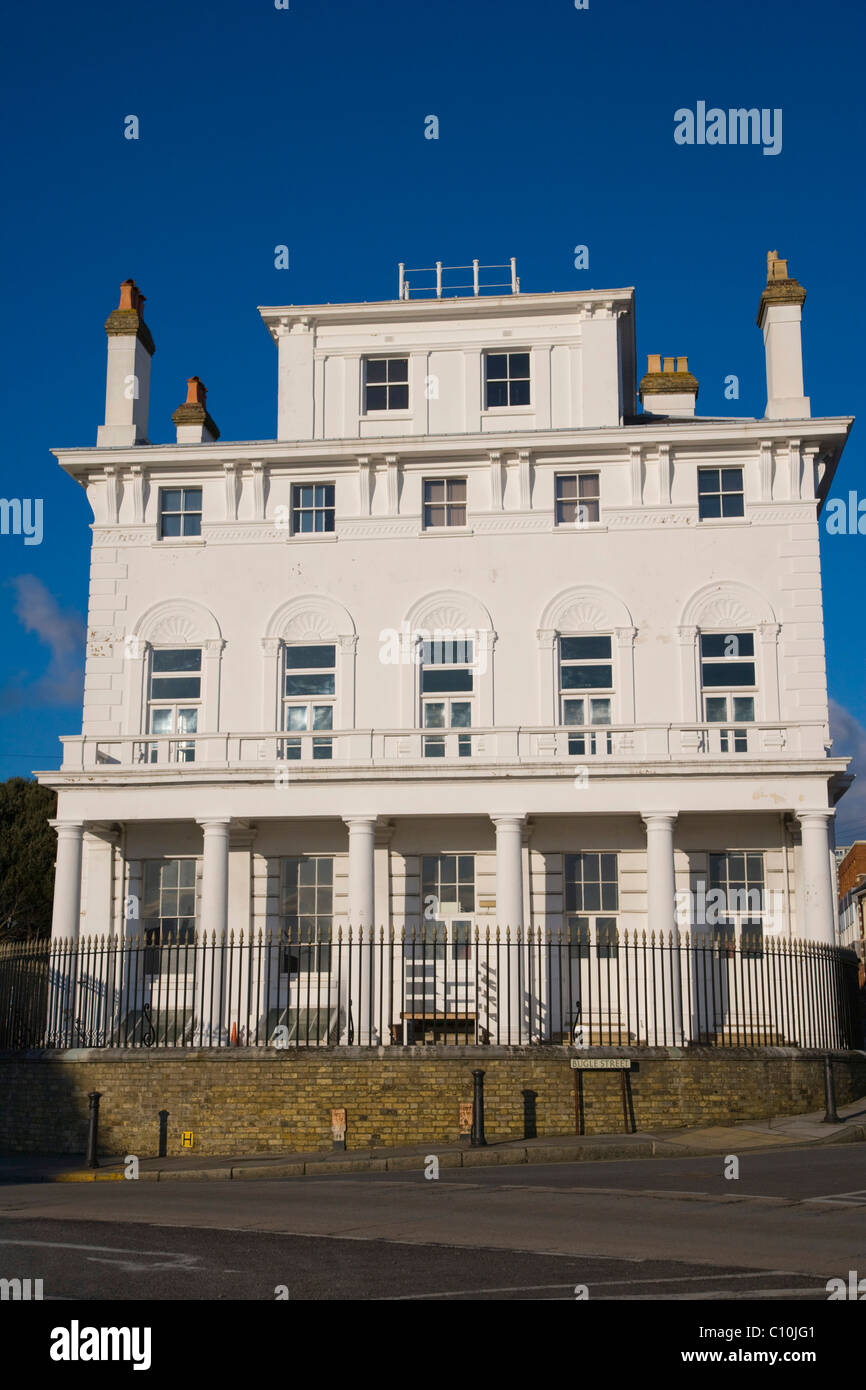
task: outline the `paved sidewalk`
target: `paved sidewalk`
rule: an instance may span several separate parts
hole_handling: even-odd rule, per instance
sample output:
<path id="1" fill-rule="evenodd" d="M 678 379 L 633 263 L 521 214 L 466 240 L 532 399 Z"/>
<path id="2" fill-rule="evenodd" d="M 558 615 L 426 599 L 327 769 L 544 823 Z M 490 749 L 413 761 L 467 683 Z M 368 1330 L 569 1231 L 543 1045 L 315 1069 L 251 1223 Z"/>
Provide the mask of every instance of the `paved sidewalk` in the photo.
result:
<path id="1" fill-rule="evenodd" d="M 540 1164 L 632 1158 L 694 1156 L 866 1141 L 866 1102 L 865 1098 L 838 1109 L 842 1124 L 823 1124 L 823 1111 L 731 1125 L 649 1131 L 629 1135 L 567 1136 L 491 1143 L 485 1148 L 471 1148 L 468 1144 L 443 1146 L 430 1143 L 415 1146 L 285 1154 L 213 1157 L 191 1153 L 169 1158 L 139 1158 L 139 1179 L 151 1181 L 264 1180 L 372 1171 L 410 1171 L 422 1169 L 427 1156 L 434 1153 L 443 1168 L 519 1164 Z M 123 1158 L 100 1157 L 98 1170 L 85 1169 L 81 1156 L 8 1155 L 0 1158 L 0 1183 L 124 1181 Z"/>

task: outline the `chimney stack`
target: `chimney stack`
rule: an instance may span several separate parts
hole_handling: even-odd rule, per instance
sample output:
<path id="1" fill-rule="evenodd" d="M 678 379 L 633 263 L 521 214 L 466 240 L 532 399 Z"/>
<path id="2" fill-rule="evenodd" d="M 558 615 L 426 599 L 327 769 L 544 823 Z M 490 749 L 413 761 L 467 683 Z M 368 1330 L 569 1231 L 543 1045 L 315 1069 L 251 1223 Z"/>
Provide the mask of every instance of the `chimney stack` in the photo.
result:
<path id="1" fill-rule="evenodd" d="M 104 324 L 108 340 L 105 422 L 98 430 L 96 447 L 124 447 L 147 442 L 151 360 L 155 350 L 154 343 L 143 317 L 144 298 L 133 280 L 127 280 L 120 286 L 120 302 Z"/>
<path id="2" fill-rule="evenodd" d="M 806 293 L 797 280 L 789 277 L 786 261 L 774 250 L 767 254 L 767 282 L 760 301 L 757 322 L 763 333 L 766 359 L 767 401 L 765 415 L 766 419 L 808 419 L 811 414 L 810 400 L 804 394 L 801 331 L 801 315 Z"/>
<path id="3" fill-rule="evenodd" d="M 673 418 L 694 418 L 699 382 L 689 371 L 687 357 L 663 357 L 659 355 L 648 355 L 648 369 L 639 386 L 639 393 L 644 413 Z"/>
<path id="4" fill-rule="evenodd" d="M 187 380 L 187 400 L 176 409 L 171 418 L 177 429 L 177 443 L 209 443 L 218 440 L 220 433 L 206 408 L 207 389 L 196 375 Z"/>

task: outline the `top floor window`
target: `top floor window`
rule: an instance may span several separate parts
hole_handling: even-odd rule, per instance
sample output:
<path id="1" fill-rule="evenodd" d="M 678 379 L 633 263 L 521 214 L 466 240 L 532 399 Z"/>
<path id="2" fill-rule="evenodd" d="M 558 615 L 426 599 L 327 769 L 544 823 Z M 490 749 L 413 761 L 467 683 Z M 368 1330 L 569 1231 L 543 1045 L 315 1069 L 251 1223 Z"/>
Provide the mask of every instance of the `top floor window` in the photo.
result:
<path id="1" fill-rule="evenodd" d="M 744 517 L 744 489 L 742 468 L 699 468 L 698 473 L 699 520 L 728 517 Z"/>
<path id="2" fill-rule="evenodd" d="M 200 648 L 160 649 L 151 652 L 148 692 L 148 732 L 155 735 L 195 735 L 198 731 L 198 720 L 201 703 L 201 675 L 202 653 Z M 195 760 L 195 744 L 193 739 L 181 737 L 168 745 L 168 757 L 178 761 L 191 762 Z M 159 745 L 151 743 L 148 747 L 147 761 L 159 762 Z"/>
<path id="3" fill-rule="evenodd" d="M 201 536 L 202 504 L 202 488 L 182 488 L 180 489 L 160 489 L 159 498 L 159 534 L 161 538 L 168 538 L 186 536 Z"/>
<path id="4" fill-rule="evenodd" d="M 604 726 L 612 723 L 613 680 L 612 641 L 610 634 L 593 634 L 578 636 L 562 636 L 559 640 L 559 672 L 561 719 L 563 725 L 586 730 L 587 726 Z M 612 752 L 611 734 L 597 735 L 594 731 L 568 734 L 568 750 L 570 754 L 582 755 L 599 751 Z"/>
<path id="5" fill-rule="evenodd" d="M 557 475 L 555 482 L 555 519 L 557 525 L 575 524 L 579 526 L 599 521 L 600 483 L 599 473 L 583 473 L 568 475 Z"/>
<path id="6" fill-rule="evenodd" d="M 466 510 L 467 492 L 466 479 L 426 479 L 423 484 L 424 500 L 424 528 L 461 527 L 466 525 L 467 514 Z"/>
<path id="7" fill-rule="evenodd" d="M 364 396 L 366 412 L 408 409 L 409 401 L 408 372 L 408 358 L 397 358 L 371 357 L 364 360 Z"/>
<path id="8" fill-rule="evenodd" d="M 724 633 L 700 633 L 701 683 L 705 718 L 706 723 L 727 723 L 742 724 L 755 721 L 756 667 L 753 632 Z M 720 734 L 720 751 L 745 752 L 748 747 L 748 731 L 744 729 L 723 729 Z"/>
<path id="9" fill-rule="evenodd" d="M 493 353 L 489 351 L 485 357 L 486 409 L 530 405 L 530 354 L 526 352 Z"/>
<path id="10" fill-rule="evenodd" d="M 293 534 L 334 532 L 335 528 L 335 485 L 331 483 L 306 484 L 292 485 L 292 530 Z"/>

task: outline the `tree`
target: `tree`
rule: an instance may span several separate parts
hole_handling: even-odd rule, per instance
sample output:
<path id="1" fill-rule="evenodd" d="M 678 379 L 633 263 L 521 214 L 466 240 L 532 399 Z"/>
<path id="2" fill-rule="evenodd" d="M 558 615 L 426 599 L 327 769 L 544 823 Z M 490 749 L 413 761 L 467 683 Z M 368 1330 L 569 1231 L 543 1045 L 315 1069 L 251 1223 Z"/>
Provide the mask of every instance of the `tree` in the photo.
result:
<path id="1" fill-rule="evenodd" d="M 31 780 L 16 777 L 0 783 L 0 942 L 50 936 L 56 848 L 56 836 L 47 821 L 56 814 L 57 793 Z"/>

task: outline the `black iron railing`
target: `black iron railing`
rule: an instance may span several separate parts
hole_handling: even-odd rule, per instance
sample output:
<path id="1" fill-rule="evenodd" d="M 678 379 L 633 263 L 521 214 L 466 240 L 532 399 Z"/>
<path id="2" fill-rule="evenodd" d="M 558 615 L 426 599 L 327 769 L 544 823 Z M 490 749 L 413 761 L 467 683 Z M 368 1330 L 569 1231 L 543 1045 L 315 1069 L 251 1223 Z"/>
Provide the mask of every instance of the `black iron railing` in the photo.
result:
<path id="1" fill-rule="evenodd" d="M 651 1047 L 676 1045 L 767 1046 L 832 1049 L 863 1047 L 855 954 L 823 944 L 696 931 L 659 935 L 606 929 L 602 935 L 540 927 L 518 932 L 460 924 L 371 930 L 305 928 L 218 939 L 199 933 L 166 941 L 150 929 L 130 938 L 88 938 L 74 944 L 39 941 L 0 946 L 0 1048 L 151 1047 L 258 1047 L 403 1046 L 433 1043 Z"/>

